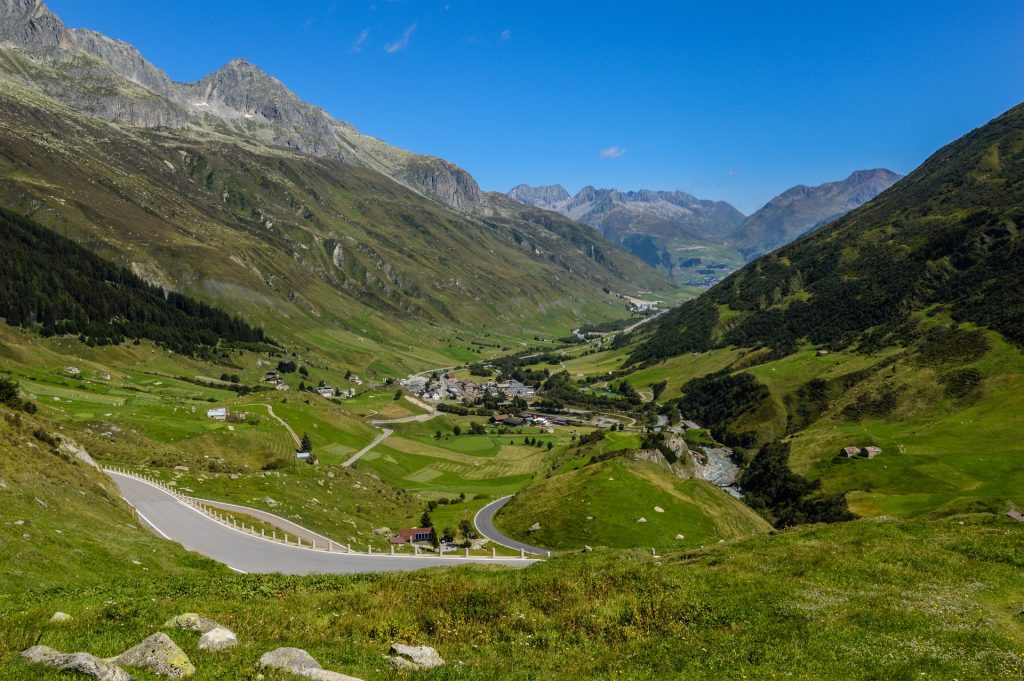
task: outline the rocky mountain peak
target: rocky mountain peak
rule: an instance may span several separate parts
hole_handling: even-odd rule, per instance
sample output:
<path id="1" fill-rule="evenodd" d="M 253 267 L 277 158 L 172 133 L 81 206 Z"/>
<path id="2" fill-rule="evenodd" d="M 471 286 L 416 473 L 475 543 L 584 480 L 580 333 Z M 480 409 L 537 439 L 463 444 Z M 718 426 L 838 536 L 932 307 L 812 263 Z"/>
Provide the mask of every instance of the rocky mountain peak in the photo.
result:
<path id="1" fill-rule="evenodd" d="M 237 58 L 195 83 L 177 83 L 148 61 L 133 46 L 87 29 L 68 29 L 42 0 L 0 0 L 0 43 L 12 43 L 34 57 L 49 61 L 50 70 L 13 70 L 10 75 L 22 79 L 88 115 L 140 127 L 183 128 L 189 126 L 225 126 L 238 135 L 375 170 L 451 208 L 465 213 L 490 210 L 477 184 L 466 171 L 439 159 L 419 156 L 360 133 L 351 126 L 337 120 L 321 108 L 301 100 L 281 82 L 244 58 Z M 83 55 L 88 59 L 68 58 Z"/>
<path id="2" fill-rule="evenodd" d="M 507 193 L 510 198 L 524 204 L 550 210 L 556 210 L 571 198 L 569 192 L 562 186 L 558 184 L 534 187 L 526 184 L 519 184 Z"/>
<path id="3" fill-rule="evenodd" d="M 40 50 L 69 49 L 71 45 L 71 34 L 56 15 L 52 13 L 42 0 L 0 0 L 0 40 L 12 42 L 23 48 Z"/>
<path id="4" fill-rule="evenodd" d="M 745 256 L 752 257 L 765 253 L 790 242 L 802 235 L 838 218 L 872 200 L 899 180 L 901 176 L 887 169 L 857 170 L 844 180 L 831 182 L 816 186 L 797 185 L 785 191 L 748 218 L 738 229 L 732 238 Z"/>

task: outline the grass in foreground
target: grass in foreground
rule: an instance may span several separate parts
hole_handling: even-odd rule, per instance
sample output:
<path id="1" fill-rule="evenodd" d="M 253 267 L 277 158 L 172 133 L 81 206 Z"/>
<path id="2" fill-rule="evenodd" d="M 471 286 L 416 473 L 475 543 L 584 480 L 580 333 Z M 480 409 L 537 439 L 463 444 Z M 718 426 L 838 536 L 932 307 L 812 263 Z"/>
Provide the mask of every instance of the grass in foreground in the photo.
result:
<path id="1" fill-rule="evenodd" d="M 67 678 L 23 663 L 16 654 L 33 643 L 112 656 L 152 633 L 171 615 L 195 610 L 219 620 L 239 633 L 240 647 L 219 655 L 198 653 L 193 633 L 169 632 L 198 666 L 197 681 L 257 679 L 259 655 L 283 644 L 306 648 L 327 667 L 367 679 L 403 678 L 383 665 L 381 655 L 393 639 L 435 646 L 450 665 L 416 677 L 426 679 L 715 679 L 719 678 L 872 679 L 1022 679 L 1024 564 L 1024 524 L 985 513 L 933 521 L 887 522 L 868 520 L 839 525 L 807 527 L 699 550 L 672 552 L 660 560 L 640 551 L 569 554 L 525 570 L 470 567 L 395 575 L 296 577 L 239 575 L 142 531 L 97 472 L 59 456 L 31 433 L 38 423 L 28 418 L 19 426 L 0 419 L 5 444 L 0 451 L 0 680 L 17 681 Z M 54 610 L 69 612 L 76 620 L 61 628 L 47 623 Z M 265 681 L 282 681 L 287 677 L 266 673 Z"/>

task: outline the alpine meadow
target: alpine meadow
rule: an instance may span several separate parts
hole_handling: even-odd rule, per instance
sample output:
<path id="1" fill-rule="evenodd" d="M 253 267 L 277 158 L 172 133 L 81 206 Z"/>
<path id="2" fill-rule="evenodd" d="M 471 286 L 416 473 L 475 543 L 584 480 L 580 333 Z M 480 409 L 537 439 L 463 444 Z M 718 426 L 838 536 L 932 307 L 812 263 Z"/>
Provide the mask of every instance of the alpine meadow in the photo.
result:
<path id="1" fill-rule="evenodd" d="M 0 618 L 0 679 L 202 680 L 863 679 L 1024 679 L 1024 128 L 1022 8 L 1001 0 L 979 8 L 941 0 L 927 10 L 874 2 L 823 6 L 673 3 L 485 6 L 481 3 L 174 3 L 143 8 L 126 0 L 0 0 Z"/>

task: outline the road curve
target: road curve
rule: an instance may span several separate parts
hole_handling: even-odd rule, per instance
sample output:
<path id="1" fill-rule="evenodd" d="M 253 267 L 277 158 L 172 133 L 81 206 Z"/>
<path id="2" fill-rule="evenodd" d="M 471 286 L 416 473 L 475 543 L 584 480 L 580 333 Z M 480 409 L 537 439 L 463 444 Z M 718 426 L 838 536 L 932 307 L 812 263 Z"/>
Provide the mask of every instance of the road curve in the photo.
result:
<path id="1" fill-rule="evenodd" d="M 279 573 L 295 575 L 363 573 L 409 571 L 430 567 L 464 565 L 470 563 L 525 567 L 535 562 L 527 559 L 414 556 L 371 555 L 334 552 L 286 545 L 251 535 L 213 520 L 156 485 L 112 471 L 106 471 L 119 488 L 124 499 L 135 508 L 141 520 L 163 538 L 180 543 L 187 549 L 202 554 L 226 565 L 237 572 L 250 573 Z"/>
<path id="2" fill-rule="evenodd" d="M 291 521 L 269 512 L 254 508 L 222 501 L 195 498 L 196 501 L 201 503 L 205 506 L 223 511 L 238 513 L 256 518 L 267 524 L 277 528 L 292 537 L 299 537 L 313 545 L 324 547 L 329 545 L 342 546 L 342 544 Z"/>
<path id="3" fill-rule="evenodd" d="M 549 550 L 529 545 L 510 538 L 497 531 L 493 524 L 494 515 L 512 499 L 514 495 L 510 495 L 497 500 L 480 509 L 474 518 L 474 524 L 481 535 L 492 542 L 507 548 L 535 555 L 551 555 Z"/>

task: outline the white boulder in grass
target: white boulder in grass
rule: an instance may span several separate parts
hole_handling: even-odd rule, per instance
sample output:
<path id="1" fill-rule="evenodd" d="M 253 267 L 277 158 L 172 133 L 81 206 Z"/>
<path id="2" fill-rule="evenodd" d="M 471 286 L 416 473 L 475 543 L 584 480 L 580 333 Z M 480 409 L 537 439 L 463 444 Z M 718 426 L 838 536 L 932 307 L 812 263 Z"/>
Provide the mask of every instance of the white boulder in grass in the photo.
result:
<path id="1" fill-rule="evenodd" d="M 202 635 L 199 640 L 197 646 L 199 650 L 208 651 L 217 651 L 229 649 L 237 646 L 238 642 L 236 634 L 230 630 L 223 627 L 215 627 Z"/>
<path id="2" fill-rule="evenodd" d="M 445 662 L 433 647 L 425 646 L 410 646 L 393 642 L 389 653 L 394 657 L 390 658 L 392 665 L 398 668 L 411 668 L 405 663 L 411 663 L 417 669 L 429 669 L 443 666 Z"/>
<path id="3" fill-rule="evenodd" d="M 260 659 L 260 667 L 284 671 L 318 681 L 361 681 L 360 679 L 325 669 L 307 652 L 297 648 L 284 647 L 265 653 Z"/>

